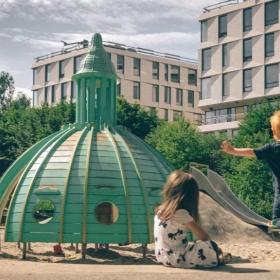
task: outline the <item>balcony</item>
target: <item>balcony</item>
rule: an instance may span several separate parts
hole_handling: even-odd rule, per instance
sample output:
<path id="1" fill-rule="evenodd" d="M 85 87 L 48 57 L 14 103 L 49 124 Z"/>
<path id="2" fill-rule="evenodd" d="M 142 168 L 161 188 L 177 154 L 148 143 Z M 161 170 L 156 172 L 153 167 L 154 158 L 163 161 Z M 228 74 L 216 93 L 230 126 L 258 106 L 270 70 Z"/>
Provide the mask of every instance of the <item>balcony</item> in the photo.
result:
<path id="1" fill-rule="evenodd" d="M 223 7 L 237 4 L 241 3 L 247 0 L 224 0 L 226 1 L 221 1 L 217 3 L 207 6 L 203 8 L 203 12 L 205 13 L 218 9 L 223 8 Z"/>

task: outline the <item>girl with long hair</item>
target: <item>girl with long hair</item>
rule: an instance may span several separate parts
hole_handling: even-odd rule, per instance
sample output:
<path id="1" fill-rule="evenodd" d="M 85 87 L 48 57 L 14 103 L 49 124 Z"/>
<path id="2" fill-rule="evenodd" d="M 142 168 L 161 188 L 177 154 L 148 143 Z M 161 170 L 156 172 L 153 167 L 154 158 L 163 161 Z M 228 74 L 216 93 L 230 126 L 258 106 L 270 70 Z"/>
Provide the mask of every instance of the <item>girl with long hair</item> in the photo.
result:
<path id="1" fill-rule="evenodd" d="M 179 170 L 172 172 L 169 176 L 162 192 L 163 198 L 162 204 L 156 209 L 156 213 L 154 221 L 155 253 L 157 261 L 162 264 L 168 266 L 187 268 L 202 267 L 215 267 L 221 264 L 220 256 L 221 252 L 216 243 L 212 241 L 207 233 L 199 226 L 199 215 L 198 211 L 199 199 L 199 189 L 197 184 L 193 177 L 189 174 Z M 196 237 L 196 241 L 193 241 L 192 235 Z"/>

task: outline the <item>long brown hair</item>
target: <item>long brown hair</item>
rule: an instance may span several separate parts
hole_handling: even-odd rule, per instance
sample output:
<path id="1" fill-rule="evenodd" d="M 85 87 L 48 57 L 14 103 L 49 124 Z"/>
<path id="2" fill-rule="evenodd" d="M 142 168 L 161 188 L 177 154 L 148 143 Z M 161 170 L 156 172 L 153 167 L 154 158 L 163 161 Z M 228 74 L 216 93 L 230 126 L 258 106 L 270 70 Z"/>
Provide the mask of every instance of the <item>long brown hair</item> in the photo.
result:
<path id="1" fill-rule="evenodd" d="M 181 209 L 186 209 L 196 222 L 199 218 L 198 212 L 199 196 L 199 188 L 197 183 L 191 175 L 187 173 L 180 170 L 174 170 L 169 176 L 162 192 L 163 197 L 163 201 L 161 205 L 157 209 L 157 214 L 160 219 L 165 221 L 171 218 L 174 214 L 176 210 Z"/>

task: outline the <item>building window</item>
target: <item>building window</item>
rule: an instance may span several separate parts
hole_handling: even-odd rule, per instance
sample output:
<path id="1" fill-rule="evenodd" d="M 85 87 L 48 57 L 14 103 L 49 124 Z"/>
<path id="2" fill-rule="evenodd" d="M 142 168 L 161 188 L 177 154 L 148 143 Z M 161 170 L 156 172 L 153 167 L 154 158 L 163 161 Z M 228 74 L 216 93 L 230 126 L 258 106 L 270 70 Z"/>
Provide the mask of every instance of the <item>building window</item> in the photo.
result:
<path id="1" fill-rule="evenodd" d="M 180 81 L 180 68 L 179 66 L 171 65 L 171 81 L 174 82 L 179 83 Z"/>
<path id="2" fill-rule="evenodd" d="M 165 72 L 164 73 L 165 81 L 168 81 L 169 79 L 169 65 L 167 64 L 164 65 Z"/>
<path id="3" fill-rule="evenodd" d="M 117 96 L 121 96 L 121 82 L 119 82 L 117 83 L 116 94 Z"/>
<path id="4" fill-rule="evenodd" d="M 66 86 L 68 85 L 66 83 L 62 83 L 61 86 L 61 101 L 65 101 L 67 97 Z"/>
<path id="5" fill-rule="evenodd" d="M 153 85 L 152 88 L 152 102 L 159 102 L 159 86 L 157 85 Z"/>
<path id="6" fill-rule="evenodd" d="M 32 101 L 33 105 L 32 103 L 33 107 L 34 107 L 38 105 L 38 91 L 36 90 L 37 91 L 33 91 L 33 96 Z"/>
<path id="7" fill-rule="evenodd" d="M 252 30 L 252 8 L 248 8 L 243 10 L 243 32 L 249 31 Z"/>
<path id="8" fill-rule="evenodd" d="M 133 85 L 133 99 L 141 100 L 140 99 L 140 83 L 138 82 L 134 82 Z"/>
<path id="9" fill-rule="evenodd" d="M 55 85 L 52 85 L 51 90 L 51 102 L 52 104 L 55 103 Z"/>
<path id="10" fill-rule="evenodd" d="M 265 34 L 265 57 L 275 56 L 274 55 L 274 33 L 267 33 L 269 34 Z"/>
<path id="11" fill-rule="evenodd" d="M 223 74 L 222 79 L 222 96 L 225 97 L 230 95 L 230 89 L 229 84 L 230 80 L 229 73 L 225 74 Z"/>
<path id="12" fill-rule="evenodd" d="M 206 71 L 210 69 L 211 67 L 211 48 L 206 48 L 208 49 L 203 49 L 202 52 L 202 71 Z"/>
<path id="13" fill-rule="evenodd" d="M 63 60 L 64 61 L 59 61 L 59 78 L 64 78 L 65 72 L 65 61 Z"/>
<path id="14" fill-rule="evenodd" d="M 182 106 L 183 104 L 183 90 L 181 89 L 176 89 L 176 105 Z"/>
<path id="15" fill-rule="evenodd" d="M 191 85 L 197 85 L 197 71 L 192 69 L 188 69 L 188 84 Z"/>
<path id="16" fill-rule="evenodd" d="M 164 102 L 167 104 L 171 104 L 171 88 L 169 87 L 164 87 Z"/>
<path id="17" fill-rule="evenodd" d="M 74 57 L 74 72 L 73 70 L 74 74 L 78 72 L 79 71 L 82 59 L 82 56 L 78 56 Z"/>
<path id="18" fill-rule="evenodd" d="M 279 19 L 279 7 L 278 0 L 274 0 L 276 1 L 271 1 L 267 3 L 265 3 L 265 26 L 266 26 L 278 23 Z"/>
<path id="19" fill-rule="evenodd" d="M 202 21 L 201 22 L 201 42 L 206 42 L 208 39 L 208 21 L 206 20 Z"/>
<path id="20" fill-rule="evenodd" d="M 47 104 L 48 104 L 48 87 L 45 87 L 44 92 L 44 103 Z"/>
<path id="21" fill-rule="evenodd" d="M 164 120 L 167 120 L 167 122 L 169 118 L 168 117 L 168 109 L 163 109 L 164 111 Z"/>
<path id="22" fill-rule="evenodd" d="M 277 64 L 272 64 L 270 65 L 266 65 L 265 68 L 265 88 L 269 88 L 278 87 L 279 85 L 279 65 Z"/>
<path id="23" fill-rule="evenodd" d="M 222 47 L 222 66 L 224 67 L 229 66 L 229 45 L 227 44 L 223 44 Z"/>
<path id="24" fill-rule="evenodd" d="M 76 99 L 77 95 L 77 82 L 71 81 L 71 100 Z"/>
<path id="25" fill-rule="evenodd" d="M 253 60 L 252 59 L 252 38 L 248 38 L 250 39 L 245 39 L 243 42 L 243 60 L 244 62 L 249 61 Z"/>
<path id="26" fill-rule="evenodd" d="M 117 55 L 117 72 L 120 73 L 124 74 L 124 56 L 120 55 Z"/>
<path id="27" fill-rule="evenodd" d="M 194 108 L 194 91 L 188 90 L 188 106 Z"/>
<path id="28" fill-rule="evenodd" d="M 37 84 L 36 83 L 38 72 L 38 68 L 34 68 L 33 71 L 33 85 Z"/>
<path id="29" fill-rule="evenodd" d="M 157 62 L 152 62 L 152 78 L 158 80 L 159 78 L 159 63 Z"/>
<path id="30" fill-rule="evenodd" d="M 227 15 L 221 15 L 223 16 L 219 16 L 219 38 L 226 36 L 227 36 Z"/>
<path id="31" fill-rule="evenodd" d="M 108 57 L 111 61 L 111 53 L 107 52 Z"/>
<path id="32" fill-rule="evenodd" d="M 182 111 L 175 111 L 174 109 L 173 114 L 173 121 L 176 121 L 177 119 L 182 117 Z"/>
<path id="33" fill-rule="evenodd" d="M 216 111 L 210 111 L 206 112 L 205 119 L 206 117 L 206 124 L 215 124 L 216 122 Z"/>
<path id="34" fill-rule="evenodd" d="M 48 64 L 46 65 L 45 66 L 45 82 L 48 82 L 50 80 L 50 76 L 51 72 L 50 71 L 50 66 L 52 65 Z"/>
<path id="35" fill-rule="evenodd" d="M 251 92 L 252 90 L 252 69 L 245 69 L 243 72 L 243 92 Z"/>
<path id="36" fill-rule="evenodd" d="M 133 65 L 134 75 L 136 76 L 140 76 L 141 70 L 141 60 L 138 58 L 133 58 Z"/>
<path id="37" fill-rule="evenodd" d="M 203 78 L 205 79 L 201 79 L 201 99 L 204 100 L 202 99 L 207 99 L 211 98 L 211 78 Z"/>

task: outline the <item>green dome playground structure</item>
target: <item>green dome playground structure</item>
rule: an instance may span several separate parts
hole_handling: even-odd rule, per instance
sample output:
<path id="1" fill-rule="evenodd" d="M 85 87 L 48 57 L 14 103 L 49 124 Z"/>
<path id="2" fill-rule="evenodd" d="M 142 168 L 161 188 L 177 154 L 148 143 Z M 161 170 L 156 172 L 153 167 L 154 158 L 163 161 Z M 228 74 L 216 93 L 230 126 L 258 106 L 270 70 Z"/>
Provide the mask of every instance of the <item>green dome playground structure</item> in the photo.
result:
<path id="1" fill-rule="evenodd" d="M 47 137 L 34 145 L 15 161 L 2 177 L 0 183 L 0 219 L 7 204 L 10 200 L 5 226 L 5 242 L 23 242 L 25 246 L 27 242 L 81 243 L 85 249 L 87 243 L 140 243 L 145 244 L 153 242 L 153 217 L 155 205 L 159 203 L 161 191 L 167 176 L 173 168 L 168 163 L 163 157 L 147 144 L 124 128 L 116 126 L 116 81 L 117 77 L 113 66 L 103 47 L 101 34 L 94 34 L 92 44 L 87 55 L 81 64 L 80 71 L 72 76 L 78 87 L 76 107 L 76 123 L 66 126 L 61 130 Z"/>

